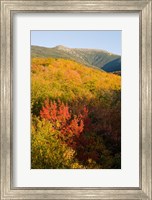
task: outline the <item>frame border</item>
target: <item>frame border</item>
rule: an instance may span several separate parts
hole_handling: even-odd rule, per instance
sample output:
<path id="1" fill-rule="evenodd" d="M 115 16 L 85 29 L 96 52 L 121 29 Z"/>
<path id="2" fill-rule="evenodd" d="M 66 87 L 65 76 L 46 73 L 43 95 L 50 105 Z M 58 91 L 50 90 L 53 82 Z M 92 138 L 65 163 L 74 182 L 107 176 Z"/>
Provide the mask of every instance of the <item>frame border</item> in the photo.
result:
<path id="1" fill-rule="evenodd" d="M 0 121 L 1 139 L 0 137 L 1 149 L 1 199 L 6 200 L 17 199 L 138 199 L 151 200 L 152 198 L 152 154 L 152 138 L 151 134 L 152 128 L 152 109 L 151 105 L 152 100 L 151 96 L 152 90 L 152 81 L 151 77 L 152 73 L 152 33 L 151 29 L 152 25 L 152 17 L 151 13 L 152 7 L 152 0 L 103 0 L 92 1 L 86 0 L 70 0 L 72 1 L 64 0 L 55 1 L 51 0 L 40 1 L 40 0 L 35 1 L 25 0 L 13 0 L 9 1 L 5 0 L 0 0 L 1 4 L 1 49 L 0 47 L 1 55 L 1 72 L 0 76 L 1 88 Z M 140 75 L 140 133 L 140 188 L 61 188 L 12 188 L 12 168 L 11 164 L 13 159 L 12 144 L 13 146 L 12 125 L 12 111 L 13 113 L 12 104 L 13 101 L 12 96 L 13 90 L 12 85 L 13 51 L 12 40 L 13 34 L 13 22 L 12 24 L 13 15 L 18 12 L 22 13 L 24 12 L 28 13 L 30 12 L 45 12 L 78 12 L 76 13 L 84 12 L 111 12 L 109 13 L 118 12 L 138 12 L 140 17 Z"/>

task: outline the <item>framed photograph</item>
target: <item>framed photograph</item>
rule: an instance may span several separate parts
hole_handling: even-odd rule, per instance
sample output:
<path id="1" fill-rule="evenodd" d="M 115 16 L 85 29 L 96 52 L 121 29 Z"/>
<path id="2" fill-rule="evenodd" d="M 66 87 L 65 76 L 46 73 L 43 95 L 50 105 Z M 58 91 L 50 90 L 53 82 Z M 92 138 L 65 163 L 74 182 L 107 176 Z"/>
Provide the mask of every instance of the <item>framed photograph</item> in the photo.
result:
<path id="1" fill-rule="evenodd" d="M 1 138 L 1 199 L 109 199 L 152 199 L 151 182 L 151 146 L 152 142 L 151 131 L 151 117 L 152 113 L 151 106 L 152 42 L 151 27 L 152 23 L 151 8 L 151 0 L 103 1 L 28 1 L 17 0 L 7 1 L 1 0 Z"/>

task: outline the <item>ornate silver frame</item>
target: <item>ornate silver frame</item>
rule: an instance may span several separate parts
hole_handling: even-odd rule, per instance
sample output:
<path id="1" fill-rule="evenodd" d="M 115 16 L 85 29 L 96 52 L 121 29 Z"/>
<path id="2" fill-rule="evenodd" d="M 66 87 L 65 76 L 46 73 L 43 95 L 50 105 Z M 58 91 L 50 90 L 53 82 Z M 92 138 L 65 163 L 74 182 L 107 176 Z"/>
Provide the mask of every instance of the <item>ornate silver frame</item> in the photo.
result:
<path id="1" fill-rule="evenodd" d="M 1 184 L 1 199 L 5 200 L 12 199 L 88 199 L 138 199 L 151 200 L 152 198 L 152 152 L 152 137 L 151 133 L 152 129 L 152 110 L 151 105 L 152 85 L 152 81 L 151 77 L 152 73 L 152 33 L 151 29 L 152 25 L 152 17 L 151 12 L 152 8 L 152 4 L 151 0 L 127 0 L 123 1 L 119 0 L 109 0 L 101 1 L 103 0 L 92 1 L 70 0 L 72 1 L 64 0 L 57 1 L 49 0 L 44 1 L 14 0 L 9 1 L 5 0 L 0 0 L 1 4 L 1 80 L 1 105 L 0 109 L 1 121 Z M 140 16 L 140 134 L 140 188 L 62 188 L 13 188 L 12 183 L 12 161 L 13 157 L 12 152 L 12 110 L 12 57 L 12 18 L 14 13 L 19 12 L 42 12 L 40 11 L 55 12 L 130 12 L 138 12 Z"/>

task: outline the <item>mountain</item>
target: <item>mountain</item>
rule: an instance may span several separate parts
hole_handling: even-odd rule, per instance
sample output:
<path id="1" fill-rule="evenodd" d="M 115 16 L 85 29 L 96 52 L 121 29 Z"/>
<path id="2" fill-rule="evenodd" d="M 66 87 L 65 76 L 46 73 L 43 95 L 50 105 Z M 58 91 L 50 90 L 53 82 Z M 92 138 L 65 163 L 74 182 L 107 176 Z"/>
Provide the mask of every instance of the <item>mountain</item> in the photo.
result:
<path id="1" fill-rule="evenodd" d="M 96 67 L 108 72 L 113 72 L 122 70 L 121 69 L 121 56 L 119 55 L 113 54 L 109 52 L 103 50 L 95 49 L 75 48 L 71 48 L 60 45 L 57 46 L 52 48 L 48 48 L 39 46 L 31 46 L 31 52 L 32 58 L 37 57 L 41 58 L 44 57 L 49 58 L 47 57 L 58 58 L 62 58 L 70 60 L 73 60 L 79 63 L 92 67 Z"/>
<path id="2" fill-rule="evenodd" d="M 102 67 L 103 70 L 108 72 L 121 71 L 121 59 L 119 58 L 116 59 L 111 61 L 106 64 Z"/>

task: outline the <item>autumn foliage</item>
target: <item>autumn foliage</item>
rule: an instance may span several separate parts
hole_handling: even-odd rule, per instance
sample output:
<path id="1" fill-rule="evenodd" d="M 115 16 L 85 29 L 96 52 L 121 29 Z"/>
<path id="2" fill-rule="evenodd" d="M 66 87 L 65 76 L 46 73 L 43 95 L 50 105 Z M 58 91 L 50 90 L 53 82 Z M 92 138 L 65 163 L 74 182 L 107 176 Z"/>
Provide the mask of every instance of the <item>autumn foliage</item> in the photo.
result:
<path id="1" fill-rule="evenodd" d="M 100 71 L 100 70 L 87 67 L 73 61 L 61 59 L 45 58 L 34 58 L 32 61 L 32 139 L 32 168 L 86 168 L 120 168 L 121 136 L 121 119 L 120 86 L 121 80 L 120 76 Z"/>
<path id="2" fill-rule="evenodd" d="M 59 100 L 58 100 L 57 104 L 56 102 L 50 102 L 47 100 L 46 100 L 42 109 L 40 112 L 40 114 L 41 118 L 47 120 L 54 125 L 53 126 L 53 127 L 61 132 L 61 136 L 59 137 L 66 139 L 70 145 L 71 138 L 78 137 L 79 137 L 82 132 L 83 132 L 84 126 L 84 120 L 86 117 L 87 111 L 84 107 L 84 109 L 83 113 L 78 115 L 79 116 L 72 116 L 71 112 L 67 104 L 65 104 Z"/>

